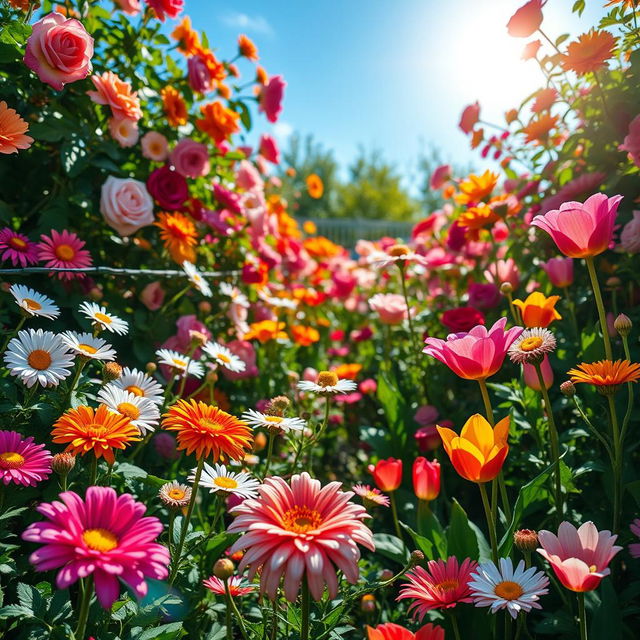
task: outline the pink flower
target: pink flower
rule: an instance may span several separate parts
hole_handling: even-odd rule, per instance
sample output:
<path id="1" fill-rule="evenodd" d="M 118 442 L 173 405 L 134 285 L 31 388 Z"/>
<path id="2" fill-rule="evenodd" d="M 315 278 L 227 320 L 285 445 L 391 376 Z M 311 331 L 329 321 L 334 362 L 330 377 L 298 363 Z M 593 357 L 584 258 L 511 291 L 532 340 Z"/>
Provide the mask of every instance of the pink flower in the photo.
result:
<path id="1" fill-rule="evenodd" d="M 222 371 L 224 377 L 230 380 L 236 380 L 254 378 L 259 375 L 259 371 L 256 362 L 257 355 L 254 347 L 251 342 L 243 340 L 233 340 L 224 345 L 230 350 L 232 354 L 238 356 L 245 364 L 245 369 L 240 372 L 234 372 L 223 367 Z"/>
<path id="2" fill-rule="evenodd" d="M 168 156 L 168 142 L 165 136 L 159 132 L 149 131 L 141 138 L 142 155 L 146 158 L 156 162 L 163 162 Z"/>
<path id="3" fill-rule="evenodd" d="M 209 153 L 206 145 L 194 141 L 187 138 L 179 141 L 170 154 L 170 160 L 177 172 L 183 176 L 193 178 L 204 177 L 209 173 L 210 169 Z"/>
<path id="4" fill-rule="evenodd" d="M 276 141 L 274 137 L 268 134 L 263 134 L 260 139 L 259 146 L 259 152 L 261 156 L 269 162 L 276 164 L 280 164 L 280 152 Z"/>
<path id="5" fill-rule="evenodd" d="M 371 378 L 367 378 L 359 383 L 359 388 L 360 392 L 364 394 L 372 394 L 376 393 L 377 389 L 377 382 Z"/>
<path id="6" fill-rule="evenodd" d="M 246 584 L 243 585 L 243 576 L 231 576 L 228 580 L 229 594 L 230 592 L 231 597 L 236 597 L 246 595 L 254 591 L 256 587 Z M 203 585 L 213 593 L 222 596 L 226 595 L 225 583 L 220 579 L 214 576 L 212 576 L 207 579 L 203 580 Z"/>
<path id="7" fill-rule="evenodd" d="M 146 0 L 147 4 L 151 7 L 160 21 L 164 22 L 167 17 L 174 19 L 183 11 L 184 0 Z"/>
<path id="8" fill-rule="evenodd" d="M 101 75 L 93 75 L 91 79 L 96 90 L 87 92 L 92 101 L 97 104 L 110 106 L 113 117 L 117 119 L 128 119 L 137 122 L 142 116 L 142 112 L 137 92 L 133 92 L 131 86 L 128 82 L 121 80 L 114 72 L 105 72 Z"/>
<path id="9" fill-rule="evenodd" d="M 127 119 L 118 119 L 114 117 L 109 119 L 108 125 L 110 134 L 115 141 L 123 148 L 127 148 L 135 145 L 139 137 L 138 125 L 135 121 Z"/>
<path id="10" fill-rule="evenodd" d="M 378 293 L 367 301 L 371 309 L 378 313 L 380 319 L 383 324 L 392 325 L 401 324 L 407 317 L 407 306 L 404 297 L 398 294 L 382 294 Z"/>
<path id="11" fill-rule="evenodd" d="M 423 453 L 437 449 L 442 444 L 442 440 L 435 424 L 421 427 L 415 432 L 414 437 L 419 451 Z M 454 426 L 448 421 L 444 420 L 439 422 L 439 425 L 443 427 L 449 428 L 449 425 Z"/>
<path id="12" fill-rule="evenodd" d="M 422 351 L 444 363 L 455 373 L 464 379 L 477 380 L 483 380 L 493 375 L 501 368 L 508 349 L 523 331 L 522 327 L 517 326 L 505 331 L 507 319 L 503 317 L 496 321 L 489 331 L 482 325 L 476 326 L 467 333 L 451 334 L 444 340 L 429 337 L 425 341 L 426 346 Z"/>
<path id="13" fill-rule="evenodd" d="M 59 494 L 62 502 L 42 503 L 35 509 L 48 520 L 31 524 L 22 535 L 23 540 L 44 544 L 28 558 L 38 572 L 60 568 L 55 581 L 58 589 L 65 589 L 82 577 L 93 575 L 97 599 L 103 608 L 109 609 L 120 593 L 120 580 L 128 585 L 140 599 L 147 594 L 146 576 L 161 580 L 167 576 L 170 557 L 167 549 L 153 540 L 163 532 L 163 524 L 156 517 L 143 517 L 147 507 L 128 494 L 118 496 L 112 488 L 92 486 L 87 489 L 84 502 L 75 492 L 70 491 Z"/>
<path id="14" fill-rule="evenodd" d="M 412 474 L 414 493 L 419 500 L 431 501 L 438 497 L 440 492 L 441 476 L 440 463 L 436 460 L 430 461 L 423 457 L 418 457 L 414 462 L 412 469 Z"/>
<path id="15" fill-rule="evenodd" d="M 465 332 L 469 331 L 476 326 L 485 324 L 485 318 L 482 312 L 472 307 L 461 307 L 445 311 L 442 315 L 441 322 L 449 331 L 456 332 Z"/>
<path id="16" fill-rule="evenodd" d="M 530 0 L 517 10 L 510 19 L 507 25 L 509 35 L 516 37 L 525 38 L 530 36 L 538 30 L 543 20 L 542 7 L 544 3 L 543 0 Z"/>
<path id="17" fill-rule="evenodd" d="M 67 19 L 59 13 L 53 12 L 38 21 L 32 26 L 32 32 L 27 41 L 24 59 L 24 64 L 37 74 L 39 79 L 59 91 L 63 89 L 64 85 L 83 79 L 89 75 L 91 59 L 94 52 L 93 39 L 87 32 L 82 24 L 77 19 Z"/>
<path id="18" fill-rule="evenodd" d="M 213 194 L 216 201 L 223 207 L 238 215 L 243 213 L 242 199 L 240 194 L 223 187 L 217 183 L 213 183 Z"/>
<path id="19" fill-rule="evenodd" d="M 530 388 L 536 391 L 541 391 L 541 387 L 535 366 L 531 364 L 523 363 L 523 374 L 525 384 Z M 544 383 L 547 390 L 551 388 L 554 379 L 554 375 L 547 355 L 545 355 L 540 365 L 541 370 Z"/>
<path id="20" fill-rule="evenodd" d="M 561 288 L 567 287 L 573 283 L 573 258 L 562 258 L 558 257 L 548 260 L 546 263 L 542 262 L 541 265 L 548 277 L 550 282 L 555 286 Z"/>
<path id="21" fill-rule="evenodd" d="M 626 151 L 628 152 L 629 156 L 636 166 L 640 166 L 640 114 L 633 119 L 629 125 L 628 133 L 624 139 L 623 144 L 618 147 L 619 150 Z"/>
<path id="22" fill-rule="evenodd" d="M 437 190 L 441 189 L 444 184 L 451 178 L 451 166 L 447 164 L 438 166 L 431 175 L 430 180 L 430 188 L 433 190 Z"/>
<path id="23" fill-rule="evenodd" d="M 632 557 L 636 558 L 640 558 L 640 543 L 634 543 L 629 545 L 629 551 Z M 631 532 L 640 538 L 640 519 L 635 519 L 630 526 Z"/>
<path id="24" fill-rule="evenodd" d="M 559 210 L 551 210 L 543 215 L 539 215 L 534 218 L 531 224 L 544 230 L 551 236 L 560 251 L 569 257 L 576 258 L 592 257 L 598 255 L 606 250 L 612 242 L 613 231 L 618 207 L 623 196 L 619 195 L 608 198 L 605 194 L 597 193 L 588 198 L 583 204 L 578 202 L 566 202 L 561 205 Z"/>
<path id="25" fill-rule="evenodd" d="M 414 416 L 414 420 L 418 425 L 423 426 L 427 426 L 433 424 L 438 420 L 439 414 L 438 410 L 435 406 L 429 405 L 421 405 L 417 410 Z"/>
<path id="26" fill-rule="evenodd" d="M 187 62 L 188 74 L 188 81 L 190 86 L 193 91 L 204 95 L 214 90 L 215 86 L 211 73 L 208 67 L 202 57 L 198 55 L 194 55 L 189 58 Z"/>
<path id="27" fill-rule="evenodd" d="M 500 303 L 501 297 L 500 291 L 496 285 L 492 283 L 473 283 L 469 285 L 468 290 L 469 305 L 482 311 L 485 311 L 496 307 Z"/>
<path id="28" fill-rule="evenodd" d="M 144 184 L 140 181 L 129 178 L 116 178 L 110 175 L 103 185 L 101 190 L 100 211 L 108 225 L 114 229 L 122 236 L 127 237 L 143 227 L 153 224 L 154 220 L 152 199 Z"/>
<path id="29" fill-rule="evenodd" d="M 277 75 L 270 78 L 268 82 L 262 89 L 259 98 L 259 111 L 265 113 L 267 118 L 271 123 L 276 123 L 283 109 L 282 102 L 284 94 L 284 90 L 287 84 L 281 75 Z"/>
<path id="30" fill-rule="evenodd" d="M 620 235 L 620 247 L 627 253 L 635 254 L 640 252 L 640 211 L 634 211 L 632 220 L 624 226 Z"/>
<path id="31" fill-rule="evenodd" d="M 168 460 L 175 460 L 181 455 L 177 450 L 177 446 L 176 439 L 170 434 L 166 432 L 159 432 L 154 435 L 152 442 L 158 455 L 162 458 Z"/>
<path id="32" fill-rule="evenodd" d="M 586 197 L 601 185 L 606 178 L 606 174 L 602 172 L 595 172 L 582 175 L 565 184 L 556 194 L 547 198 L 543 201 L 540 213 L 544 214 L 549 211 L 557 208 L 565 202 L 569 200 L 574 200 Z"/>
<path id="33" fill-rule="evenodd" d="M 249 161 L 247 159 L 240 161 L 236 175 L 236 183 L 239 188 L 247 191 L 262 190 L 264 186 L 264 182 L 260 174 L 254 165 Z"/>
<path id="34" fill-rule="evenodd" d="M 514 290 L 518 288 L 520 280 L 518 266 L 512 258 L 508 258 L 503 260 L 498 260 L 490 265 L 488 269 L 484 272 L 485 278 L 490 282 L 498 286 L 505 282 L 509 282 Z"/>
<path id="35" fill-rule="evenodd" d="M 165 293 L 159 281 L 155 281 L 146 285 L 140 293 L 140 301 L 151 311 L 158 310 L 162 305 L 165 297 Z"/>
<path id="36" fill-rule="evenodd" d="M 60 233 L 52 229 L 51 236 L 41 235 L 41 241 L 38 246 L 39 251 L 38 260 L 45 262 L 45 266 L 53 268 L 86 268 L 92 266 L 92 260 L 88 251 L 84 249 L 85 243 L 74 233 L 64 230 Z M 85 273 L 59 272 L 57 278 L 68 280 L 85 277 Z"/>
<path id="37" fill-rule="evenodd" d="M 313 600 L 321 600 L 326 584 L 331 600 L 338 595 L 337 566 L 350 584 L 358 582 L 360 552 L 357 543 L 373 551 L 375 547 L 371 530 L 362 522 L 368 515 L 364 507 L 351 502 L 352 492 L 340 492 L 341 482 L 332 482 L 325 486 L 305 473 L 293 475 L 289 485 L 281 477 L 268 477 L 258 489 L 259 497 L 246 500 L 234 510 L 238 515 L 226 531 L 245 534 L 231 547 L 230 553 L 245 549 L 245 554 L 238 568 L 240 572 L 249 567 L 248 576 L 251 580 L 260 568 L 260 590 L 274 600 L 282 577 L 285 597 L 290 602 L 295 602 L 303 579 L 307 581 Z"/>
<path id="38" fill-rule="evenodd" d="M 38 261 L 38 245 L 30 241 L 28 237 L 7 227 L 0 231 L 0 259 L 4 261 L 10 260 L 14 266 L 18 266 L 25 267 L 30 264 L 36 264 Z"/>
<path id="39" fill-rule="evenodd" d="M 606 530 L 599 533 L 593 522 L 586 522 L 577 529 L 567 521 L 560 523 L 557 536 L 546 530 L 539 531 L 538 536 L 541 547 L 537 550 L 550 564 L 560 582 L 568 589 L 577 592 L 583 592 L 595 590 L 603 578 L 610 574 L 609 563 L 622 547 L 613 545 L 618 536 Z"/>
<path id="40" fill-rule="evenodd" d="M 51 453 L 44 449 L 44 444 L 34 444 L 34 437 L 23 438 L 20 433 L 12 431 L 0 431 L 0 478 L 5 485 L 13 483 L 25 486 L 35 486 L 40 482 L 47 479 L 51 473 Z"/>
<path id="41" fill-rule="evenodd" d="M 463 111 L 459 124 L 459 128 L 466 134 L 470 133 L 479 120 L 480 110 L 480 105 L 478 101 L 466 107 Z"/>
<path id="42" fill-rule="evenodd" d="M 133 16 L 138 14 L 141 10 L 141 6 L 139 0 L 115 0 L 116 3 L 123 12 L 129 15 Z"/>
<path id="43" fill-rule="evenodd" d="M 148 191 L 156 201 L 162 209 L 173 211 L 180 209 L 189 196 L 189 191 L 187 183 L 184 177 L 165 164 L 152 172 L 148 178 L 146 184 Z"/>

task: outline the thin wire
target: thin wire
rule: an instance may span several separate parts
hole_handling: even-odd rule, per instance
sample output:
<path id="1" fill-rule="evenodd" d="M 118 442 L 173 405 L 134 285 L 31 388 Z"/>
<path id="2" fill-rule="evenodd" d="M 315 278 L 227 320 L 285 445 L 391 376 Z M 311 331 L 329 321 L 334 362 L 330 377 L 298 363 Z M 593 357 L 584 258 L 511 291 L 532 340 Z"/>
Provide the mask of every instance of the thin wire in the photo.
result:
<path id="1" fill-rule="evenodd" d="M 101 266 L 96 267 L 80 268 L 31 267 L 8 269 L 0 269 L 0 275 L 16 275 L 57 272 L 66 272 L 92 274 L 133 275 L 164 276 L 180 276 L 188 277 L 183 270 L 167 270 L 133 269 L 117 268 Z M 212 277 L 227 276 L 233 276 L 241 274 L 241 270 L 232 270 L 230 271 L 203 271 L 198 273 L 202 276 Z"/>

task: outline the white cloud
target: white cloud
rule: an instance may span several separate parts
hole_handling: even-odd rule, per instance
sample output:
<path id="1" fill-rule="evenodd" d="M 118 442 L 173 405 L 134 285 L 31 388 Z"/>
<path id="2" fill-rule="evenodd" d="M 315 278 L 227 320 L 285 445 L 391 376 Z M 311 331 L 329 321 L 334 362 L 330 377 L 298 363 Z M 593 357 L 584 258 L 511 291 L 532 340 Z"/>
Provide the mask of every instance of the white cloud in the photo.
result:
<path id="1" fill-rule="evenodd" d="M 241 30 L 248 32 L 252 32 L 270 36 L 274 33 L 273 29 L 267 20 L 261 16 L 250 16 L 244 13 L 236 12 L 226 13 L 222 18 L 222 22 L 228 27 Z"/>
<path id="2" fill-rule="evenodd" d="M 293 132 L 293 126 L 285 121 L 278 121 L 272 128 L 273 134 L 278 140 L 283 141 L 290 137 Z"/>

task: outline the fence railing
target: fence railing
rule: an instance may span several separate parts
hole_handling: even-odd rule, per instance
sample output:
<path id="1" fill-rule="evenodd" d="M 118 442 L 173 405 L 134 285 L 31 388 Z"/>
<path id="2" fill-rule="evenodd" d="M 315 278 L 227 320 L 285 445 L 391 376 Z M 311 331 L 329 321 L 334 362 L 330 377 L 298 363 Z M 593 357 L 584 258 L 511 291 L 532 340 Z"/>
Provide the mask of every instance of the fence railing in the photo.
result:
<path id="1" fill-rule="evenodd" d="M 379 220 L 360 219 L 318 218 L 311 221 L 316 225 L 318 234 L 326 237 L 332 241 L 352 249 L 359 239 L 376 240 L 384 236 L 392 237 L 407 240 L 415 223 L 410 222 Z"/>

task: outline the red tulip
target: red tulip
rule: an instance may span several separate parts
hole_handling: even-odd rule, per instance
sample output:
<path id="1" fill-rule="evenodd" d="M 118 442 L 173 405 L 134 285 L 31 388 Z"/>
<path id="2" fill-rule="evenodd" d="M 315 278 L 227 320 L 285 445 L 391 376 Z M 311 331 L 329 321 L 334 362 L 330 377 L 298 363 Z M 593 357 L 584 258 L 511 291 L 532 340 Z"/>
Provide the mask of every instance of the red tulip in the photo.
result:
<path id="1" fill-rule="evenodd" d="M 440 490 L 441 474 L 440 465 L 437 460 L 430 461 L 423 457 L 418 457 L 414 462 L 412 471 L 414 491 L 419 500 L 433 501 L 439 494 Z"/>
<path id="2" fill-rule="evenodd" d="M 379 460 L 373 471 L 374 480 L 379 489 L 385 492 L 389 492 L 397 490 L 401 483 L 402 479 L 402 460 L 391 458 Z"/>

